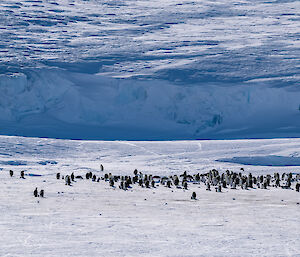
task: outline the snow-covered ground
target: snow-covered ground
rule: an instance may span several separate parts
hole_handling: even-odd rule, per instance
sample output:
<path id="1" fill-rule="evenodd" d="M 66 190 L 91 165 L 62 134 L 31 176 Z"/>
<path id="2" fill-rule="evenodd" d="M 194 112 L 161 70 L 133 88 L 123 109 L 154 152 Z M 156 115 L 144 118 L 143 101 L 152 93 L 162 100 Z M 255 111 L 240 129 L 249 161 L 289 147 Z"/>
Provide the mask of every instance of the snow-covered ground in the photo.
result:
<path id="1" fill-rule="evenodd" d="M 0 134 L 82 139 L 124 139 L 138 140 L 161 139 L 191 139 L 300 137 L 300 121 L 299 60 L 300 4 L 299 0 L 258 0 L 240 1 L 222 0 L 215 1 L 203 0 L 199 1 L 179 0 L 152 1 L 132 0 L 119 1 L 103 0 L 61 0 L 57 1 L 43 0 L 1 0 L 0 8 Z"/>
<path id="2" fill-rule="evenodd" d="M 270 188 L 266 190 L 261 189 L 237 190 L 225 189 L 220 193 L 206 191 L 204 184 L 190 184 L 188 190 L 177 189 L 160 186 L 154 189 L 148 189 L 135 186 L 127 191 L 109 187 L 108 183 L 103 181 L 78 180 L 70 187 L 65 185 L 63 180 L 56 180 L 56 173 L 82 175 L 90 171 L 99 176 L 103 176 L 105 172 L 111 172 L 115 175 L 132 175 L 135 168 L 144 173 L 159 175 L 181 174 L 185 170 L 191 173 L 206 172 L 214 168 L 223 172 L 228 169 L 238 172 L 242 169 L 255 175 L 279 172 L 300 173 L 300 139 L 244 140 L 140 142 L 128 141 L 78 141 L 0 136 L 0 203 L 1 220 L 0 225 L 0 256 L 179 256 L 300 256 L 300 204 L 300 194 L 293 190 Z M 33 198 L 34 187 L 45 190 L 45 198 Z M 197 193 L 198 200 L 189 200 L 193 191 Z M 20 170 L 25 170 L 25 179 L 19 179 Z M 9 169 L 14 170 L 14 177 L 9 176 Z M 104 164 L 104 172 L 100 172 L 100 164 Z M 294 165 L 287 168 L 286 163 Z M 42 176 L 28 176 L 34 174 Z M 239 161 L 244 164 L 235 163 Z"/>
<path id="3" fill-rule="evenodd" d="M 0 135 L 32 136 L 20 137 L 0 136 L 0 256 L 215 256 L 300 256 L 300 194 L 294 190 L 274 188 L 240 190 L 223 189 L 222 193 L 205 191 L 205 184 L 189 184 L 189 190 L 159 186 L 149 189 L 136 186 L 126 191 L 110 187 L 106 181 L 94 182 L 80 178 L 70 186 L 56 179 L 56 173 L 82 175 L 91 172 L 101 177 L 106 171 L 116 175 L 132 175 L 134 168 L 146 174 L 161 175 L 181 174 L 185 171 L 192 173 L 204 173 L 214 168 L 222 172 L 228 169 L 238 173 L 243 168 L 246 174 L 300 173 L 300 91 L 299 62 L 300 4 L 299 0 L 215 0 L 168 0 L 162 1 L 122 0 L 0 0 Z M 160 141 L 73 141 L 65 139 L 143 140 L 273 138 L 296 137 L 291 139 Z M 33 198 L 34 187 L 45 190 L 45 198 Z M 193 191 L 197 192 L 197 201 L 189 199 Z M 18 178 L 24 169 L 26 179 Z M 105 172 L 100 172 L 100 164 L 104 164 Z M 14 170 L 14 176 L 10 177 L 9 170 Z"/>

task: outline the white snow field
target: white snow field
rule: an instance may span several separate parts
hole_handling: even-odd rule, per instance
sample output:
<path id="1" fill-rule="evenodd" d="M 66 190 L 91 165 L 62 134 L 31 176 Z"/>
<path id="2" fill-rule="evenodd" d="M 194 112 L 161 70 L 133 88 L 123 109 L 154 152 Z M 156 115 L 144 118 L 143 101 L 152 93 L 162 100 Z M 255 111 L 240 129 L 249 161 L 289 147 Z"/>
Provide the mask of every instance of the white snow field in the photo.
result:
<path id="1" fill-rule="evenodd" d="M 294 190 L 274 188 L 241 190 L 223 189 L 222 193 L 205 190 L 205 184 L 189 184 L 188 190 L 164 187 L 163 185 L 150 189 L 142 188 L 136 185 L 126 191 L 117 188 L 111 188 L 108 183 L 102 180 L 98 183 L 85 179 L 85 174 L 90 171 L 100 177 L 109 172 L 115 175 L 132 175 L 135 168 L 144 173 L 156 175 L 182 174 L 186 169 L 189 173 L 206 172 L 214 168 L 224 172 L 227 168 L 238 173 L 242 167 L 247 175 L 250 171 L 254 175 L 292 172 L 294 174 L 300 174 L 300 139 L 193 141 L 140 142 L 130 141 L 78 141 L 0 136 L 0 203 L 0 256 L 179 256 L 300 256 L 300 194 Z M 63 180 L 56 180 L 57 171 L 64 175 L 73 173 L 84 176 L 83 180 L 78 179 L 70 186 L 66 186 Z M 34 187 L 45 190 L 45 198 L 33 198 Z M 197 192 L 197 200 L 190 200 L 193 191 Z M 21 170 L 25 171 L 25 179 L 19 179 Z M 241 160 L 244 164 L 231 163 L 230 160 Z M 14 177 L 8 176 L 11 168 L 14 172 Z M 104 171 L 100 172 L 100 164 L 104 164 Z M 284 166 L 286 161 L 293 165 L 289 167 Z M 247 159 L 252 165 L 244 165 Z M 219 161 L 225 158 L 227 162 Z"/>
<path id="2" fill-rule="evenodd" d="M 300 172 L 300 1 L 296 0 L 151 0 L 0 0 L 0 246 L 0 256 L 129 256 L 170 256 L 174 257 L 203 256 L 300 256 L 300 193 L 296 192 L 294 180 L 290 189 L 274 188 L 224 189 L 220 192 L 207 191 L 204 183 L 197 184 L 189 183 L 187 190 L 157 184 L 156 188 L 142 188 L 136 184 L 126 191 L 103 180 L 96 182 L 85 179 L 85 173 L 90 172 L 100 177 L 109 172 L 115 175 L 132 175 L 135 168 L 146 174 L 165 176 L 184 173 L 205 173 L 215 168 L 221 172 L 229 170 L 257 175 L 292 173 L 295 177 Z M 73 173 L 84 176 L 66 187 L 64 180 L 55 178 L 58 172 L 65 176 Z M 45 198 L 35 198 L 32 191 L 36 188 L 45 190 Z M 192 191 L 197 193 L 197 200 L 191 200 Z M 20 178 L 20 171 L 25 171 L 25 179 Z M 100 164 L 104 164 L 104 171 L 100 171 Z M 89 139 L 103 141 L 83 141 Z"/>
<path id="3" fill-rule="evenodd" d="M 219 0 L 215 1 L 205 0 L 190 1 L 186 0 L 145 1 L 139 0 L 0 0 L 0 134 L 78 139 L 141 140 L 199 139 L 300 137 L 300 92 L 299 87 L 300 43 L 300 2 L 296 0 Z"/>

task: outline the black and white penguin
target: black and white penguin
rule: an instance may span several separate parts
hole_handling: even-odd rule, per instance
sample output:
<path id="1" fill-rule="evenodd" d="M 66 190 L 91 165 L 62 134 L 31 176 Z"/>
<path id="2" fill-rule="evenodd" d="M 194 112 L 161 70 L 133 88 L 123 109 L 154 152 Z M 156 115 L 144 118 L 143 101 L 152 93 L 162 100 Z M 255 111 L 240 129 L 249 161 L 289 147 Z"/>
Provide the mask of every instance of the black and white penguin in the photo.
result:
<path id="1" fill-rule="evenodd" d="M 151 186 L 155 188 L 155 181 L 153 179 L 151 182 Z"/>
<path id="2" fill-rule="evenodd" d="M 141 179 L 138 181 L 139 185 L 139 186 L 143 187 L 143 180 Z"/>
<path id="3" fill-rule="evenodd" d="M 278 178 L 276 178 L 275 182 L 275 186 L 278 187 L 280 187 L 280 179 Z"/>
<path id="4" fill-rule="evenodd" d="M 38 197 L 39 196 L 38 193 L 38 189 L 36 187 L 33 193 L 34 195 L 34 197 Z"/>
<path id="5" fill-rule="evenodd" d="M 188 189 L 188 185 L 186 181 L 184 181 L 183 185 L 184 189 L 188 190 L 186 189 Z"/>
<path id="6" fill-rule="evenodd" d="M 138 182 L 138 177 L 139 176 L 135 175 L 132 180 L 134 184 Z"/>
<path id="7" fill-rule="evenodd" d="M 66 175 L 65 178 L 65 185 L 69 185 L 70 187 L 71 183 L 71 180 L 69 175 Z"/>
<path id="8" fill-rule="evenodd" d="M 210 184 L 208 182 L 206 185 L 206 189 L 207 191 L 211 191 L 210 186 Z"/>
<path id="9" fill-rule="evenodd" d="M 132 180 L 130 176 L 128 176 L 127 180 L 128 186 L 132 184 Z"/>
<path id="10" fill-rule="evenodd" d="M 150 184 L 149 180 L 146 180 L 145 183 L 146 188 L 150 188 Z"/>
<path id="11" fill-rule="evenodd" d="M 264 181 L 262 185 L 262 189 L 267 189 L 267 181 Z"/>
<path id="12" fill-rule="evenodd" d="M 171 181 L 169 179 L 167 182 L 167 187 L 170 188 L 171 188 Z"/>
<path id="13" fill-rule="evenodd" d="M 119 188 L 122 189 L 124 189 L 124 182 L 122 181 L 121 180 Z"/>
<path id="14" fill-rule="evenodd" d="M 191 198 L 192 200 L 196 200 L 196 192 L 193 192 Z"/>
<path id="15" fill-rule="evenodd" d="M 113 187 L 114 187 L 114 181 L 115 180 L 111 179 L 110 179 L 109 183 L 110 181 L 110 186 Z"/>
<path id="16" fill-rule="evenodd" d="M 179 180 L 178 176 L 175 176 L 174 180 L 174 184 L 177 188 L 179 185 Z"/>
<path id="17" fill-rule="evenodd" d="M 223 188 L 227 188 L 227 185 L 225 180 L 223 180 L 222 183 Z"/>
<path id="18" fill-rule="evenodd" d="M 236 185 L 235 180 L 232 182 L 231 189 L 236 189 Z"/>

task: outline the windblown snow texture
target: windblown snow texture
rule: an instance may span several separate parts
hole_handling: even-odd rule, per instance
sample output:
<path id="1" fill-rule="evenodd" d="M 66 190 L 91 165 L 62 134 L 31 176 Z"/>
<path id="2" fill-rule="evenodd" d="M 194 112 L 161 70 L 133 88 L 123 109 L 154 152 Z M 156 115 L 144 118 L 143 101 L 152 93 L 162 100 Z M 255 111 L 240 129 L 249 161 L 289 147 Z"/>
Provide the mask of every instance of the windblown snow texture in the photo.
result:
<path id="1" fill-rule="evenodd" d="M 205 173 L 214 168 L 223 173 L 228 169 L 239 173 L 242 166 L 246 175 L 251 172 L 254 176 L 278 173 L 290 173 L 299 174 L 300 166 L 286 167 L 276 167 L 264 166 L 273 162 L 271 157 L 262 165 L 258 157 L 279 156 L 283 159 L 296 160 L 300 157 L 300 139 L 243 140 L 167 141 L 144 142 L 63 140 L 0 136 L 0 154 L 2 162 L 0 172 L 0 209 L 1 213 L 0 234 L 0 256 L 67 256 L 150 257 L 167 256 L 171 257 L 210 256 L 254 257 L 267 256 L 299 256 L 300 220 L 300 193 L 295 190 L 270 187 L 266 190 L 255 187 L 247 190 L 223 188 L 221 193 L 206 190 L 205 184 L 189 183 L 189 189 L 168 188 L 157 182 L 156 188 L 142 188 L 135 185 L 127 191 L 118 188 L 119 182 L 112 189 L 106 181 L 95 182 L 77 179 L 71 186 L 65 186 L 65 180 L 56 180 L 56 173 L 60 172 L 63 177 L 72 173 L 85 177 L 86 172 L 91 172 L 99 178 L 110 172 L 114 175 L 132 175 L 135 168 L 145 174 L 165 176 L 182 174 L 185 170 L 190 174 Z M 216 162 L 215 159 L 234 159 L 241 156 L 257 156 L 251 160 L 254 166 L 225 162 Z M 45 198 L 35 198 L 32 191 L 36 188 L 45 190 Z M 197 201 L 191 200 L 192 191 L 197 192 Z M 25 171 L 25 179 L 20 179 L 20 171 Z M 14 170 L 14 176 L 10 177 L 9 170 Z M 100 164 L 104 164 L 104 171 L 100 171 Z M 26 161 L 26 165 L 20 164 Z"/>
<path id="2" fill-rule="evenodd" d="M 3 0 L 0 5 L 0 134 L 69 138 L 102 139 L 174 139 L 215 138 L 280 137 L 300 136 L 300 114 L 299 67 L 300 1 L 224 1 L 155 1 L 62 0 L 58 1 L 40 0 L 25 1 Z"/>

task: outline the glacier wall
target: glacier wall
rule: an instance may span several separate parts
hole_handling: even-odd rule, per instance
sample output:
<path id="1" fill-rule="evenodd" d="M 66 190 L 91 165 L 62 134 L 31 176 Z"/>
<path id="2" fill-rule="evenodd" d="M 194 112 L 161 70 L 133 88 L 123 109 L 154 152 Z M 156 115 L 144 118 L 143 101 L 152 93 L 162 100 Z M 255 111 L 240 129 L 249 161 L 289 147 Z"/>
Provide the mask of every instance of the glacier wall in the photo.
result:
<path id="1" fill-rule="evenodd" d="M 176 139 L 199 138 L 233 138 L 291 136 L 299 136 L 300 120 L 300 92 L 298 86 L 273 87 L 263 82 L 257 82 L 230 85 L 201 83 L 197 84 L 178 85 L 162 80 L 141 80 L 108 78 L 101 75 L 71 72 L 59 68 L 44 69 L 26 69 L 21 72 L 2 74 L 0 78 L 0 91 L 1 97 L 0 110 L 1 134 L 10 134 L 67 138 L 104 139 Z"/>
<path id="2" fill-rule="evenodd" d="M 149 1 L 135 0 L 1 0 L 0 9 L 0 134 L 70 138 L 103 139 L 183 139 L 208 138 L 289 137 L 300 136 L 299 116 L 300 56 L 299 38 L 300 32 L 300 1 L 296 0 L 194 0 L 155 0 Z"/>

